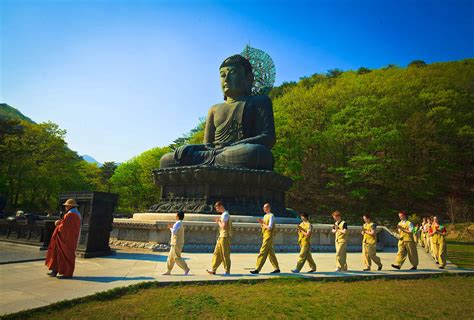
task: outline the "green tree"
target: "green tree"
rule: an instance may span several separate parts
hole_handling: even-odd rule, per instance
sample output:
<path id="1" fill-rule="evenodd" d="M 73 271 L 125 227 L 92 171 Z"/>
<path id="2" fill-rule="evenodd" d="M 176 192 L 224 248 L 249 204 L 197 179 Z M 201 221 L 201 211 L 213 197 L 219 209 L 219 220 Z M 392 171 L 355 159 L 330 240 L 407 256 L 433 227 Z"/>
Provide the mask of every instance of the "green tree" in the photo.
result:
<path id="1" fill-rule="evenodd" d="M 119 194 L 119 204 L 118 211 L 128 213 L 139 212 L 147 209 L 158 201 L 160 196 L 160 188 L 154 185 L 152 178 L 152 170 L 159 168 L 159 160 L 164 154 L 171 151 L 169 147 L 161 148 L 157 147 L 144 152 L 128 161 L 121 164 L 116 168 L 113 175 L 110 180 L 112 187 L 112 191 Z"/>
<path id="2" fill-rule="evenodd" d="M 111 188 L 111 185 L 110 180 L 114 173 L 118 165 L 114 162 L 104 162 L 104 164 L 100 167 L 100 171 L 101 181 L 102 185 L 105 186 L 105 191 L 110 192 Z"/>

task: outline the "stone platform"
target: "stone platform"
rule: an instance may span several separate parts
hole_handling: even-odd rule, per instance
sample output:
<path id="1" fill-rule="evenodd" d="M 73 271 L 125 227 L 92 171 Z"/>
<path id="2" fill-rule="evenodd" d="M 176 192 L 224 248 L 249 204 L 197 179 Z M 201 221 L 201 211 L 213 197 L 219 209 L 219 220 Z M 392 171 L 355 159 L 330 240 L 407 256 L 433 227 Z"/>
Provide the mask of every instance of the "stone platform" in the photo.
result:
<path id="1" fill-rule="evenodd" d="M 114 219 L 114 228 L 111 234 L 111 244 L 119 246 L 150 249 L 154 251 L 167 251 L 169 247 L 170 232 L 166 225 L 175 222 L 175 214 L 159 213 L 135 213 L 132 219 Z M 205 214 L 185 214 L 185 252 L 213 252 L 218 235 L 218 228 L 214 220 L 219 215 Z M 256 221 L 257 217 L 232 215 L 233 235 L 231 241 L 232 252 L 258 252 L 262 241 L 260 224 Z M 301 221 L 296 218 L 275 217 L 277 230 L 274 243 L 276 252 L 299 252 L 297 241 L 297 226 Z M 314 252 L 334 252 L 334 236 L 331 231 L 333 224 L 313 224 L 314 229 L 312 239 L 312 248 Z M 393 248 L 397 247 L 397 239 L 387 228 L 377 226 L 378 242 L 377 246 L 379 250 L 389 247 Z M 349 226 L 348 233 L 348 252 L 361 251 L 361 226 Z"/>

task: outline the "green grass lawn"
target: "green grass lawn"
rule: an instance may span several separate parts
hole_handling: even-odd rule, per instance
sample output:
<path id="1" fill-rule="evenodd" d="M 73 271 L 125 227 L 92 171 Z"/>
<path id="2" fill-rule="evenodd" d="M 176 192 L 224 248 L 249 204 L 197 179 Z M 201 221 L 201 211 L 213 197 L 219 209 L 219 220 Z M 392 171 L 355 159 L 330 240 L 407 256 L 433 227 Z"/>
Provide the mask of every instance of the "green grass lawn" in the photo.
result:
<path id="1" fill-rule="evenodd" d="M 170 319 L 179 318 L 216 319 L 229 318 L 250 319 L 255 318 L 278 319 L 285 318 L 298 319 L 307 318 L 330 319 L 363 319 L 409 319 L 413 318 L 436 319 L 471 319 L 474 314 L 474 277 L 450 276 L 442 276 L 433 278 L 413 280 L 384 280 L 318 282 L 301 279 L 292 279 L 284 278 L 254 283 L 237 282 L 222 284 L 205 284 L 177 285 L 158 287 L 154 284 L 141 285 L 126 289 L 115 290 L 70 302 L 56 304 L 39 310 L 21 313 L 6 318 L 29 319 L 129 319 L 133 318 L 148 319 Z"/>
<path id="2" fill-rule="evenodd" d="M 454 241 L 449 240 L 447 243 L 448 260 L 460 267 L 465 268 L 474 268 L 474 242 L 470 242 Z"/>

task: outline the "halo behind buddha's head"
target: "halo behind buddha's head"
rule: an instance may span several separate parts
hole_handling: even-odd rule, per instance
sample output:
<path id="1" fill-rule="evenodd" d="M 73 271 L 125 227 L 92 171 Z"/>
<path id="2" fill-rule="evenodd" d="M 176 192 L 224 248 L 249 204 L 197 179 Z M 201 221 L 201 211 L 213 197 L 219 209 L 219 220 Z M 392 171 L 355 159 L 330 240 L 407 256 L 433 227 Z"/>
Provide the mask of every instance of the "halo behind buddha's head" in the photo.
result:
<path id="1" fill-rule="evenodd" d="M 221 64 L 219 68 L 220 69 L 224 67 L 233 66 L 239 65 L 243 67 L 245 74 L 247 78 L 247 90 L 248 95 L 252 95 L 252 86 L 254 81 L 254 77 L 251 63 L 246 58 L 239 54 L 235 54 L 225 59 Z M 227 96 L 224 96 L 225 101 L 226 100 Z"/>

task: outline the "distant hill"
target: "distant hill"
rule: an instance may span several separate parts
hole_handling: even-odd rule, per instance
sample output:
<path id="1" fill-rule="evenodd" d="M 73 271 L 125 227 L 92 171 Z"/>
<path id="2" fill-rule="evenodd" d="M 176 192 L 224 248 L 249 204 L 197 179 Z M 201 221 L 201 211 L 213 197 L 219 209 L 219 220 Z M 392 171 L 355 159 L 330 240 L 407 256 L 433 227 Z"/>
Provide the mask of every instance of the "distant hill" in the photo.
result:
<path id="1" fill-rule="evenodd" d="M 98 164 L 99 167 L 103 165 L 91 156 L 87 155 L 82 155 L 81 157 L 86 161 L 90 163 L 94 163 Z"/>
<path id="2" fill-rule="evenodd" d="M 18 110 L 15 108 L 5 103 L 0 103 L 0 118 L 13 119 L 23 120 L 32 123 L 36 123 L 24 115 Z"/>

